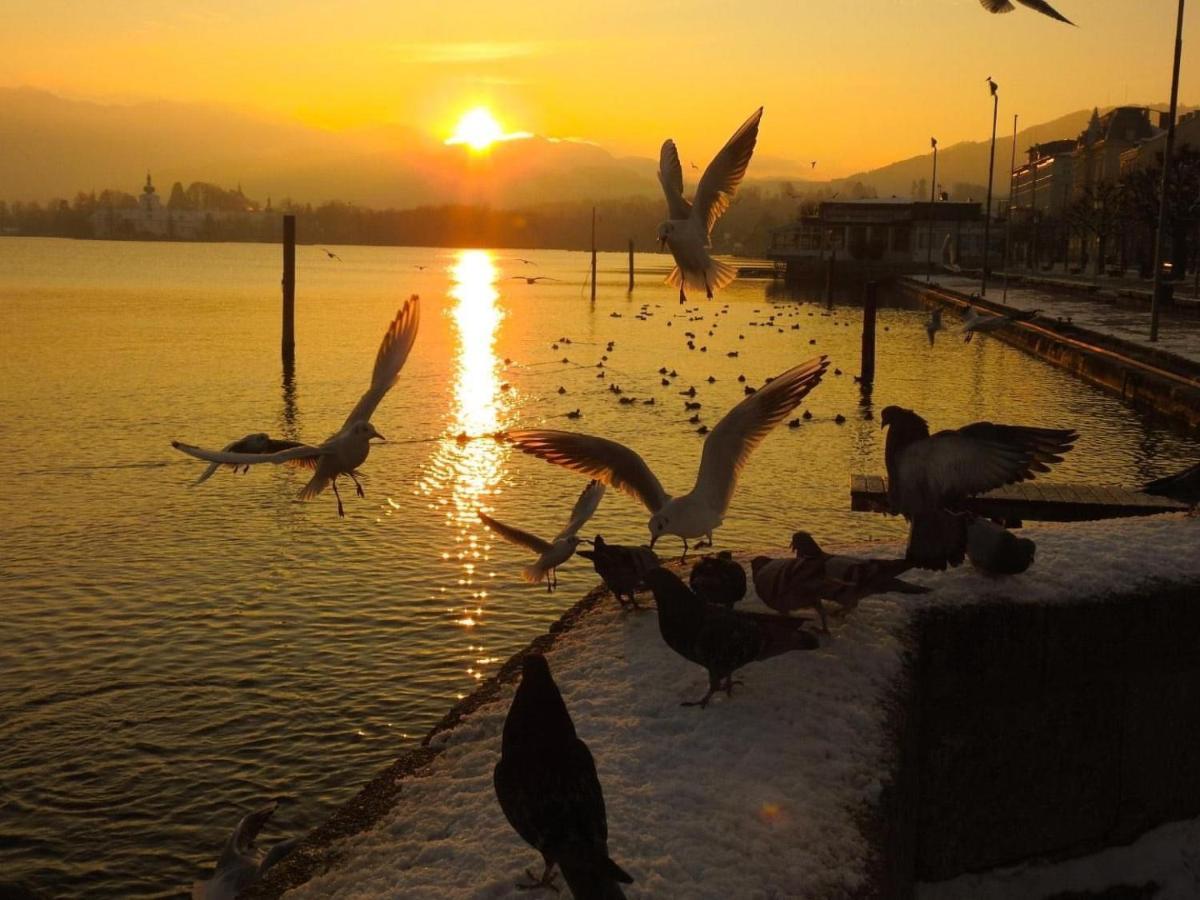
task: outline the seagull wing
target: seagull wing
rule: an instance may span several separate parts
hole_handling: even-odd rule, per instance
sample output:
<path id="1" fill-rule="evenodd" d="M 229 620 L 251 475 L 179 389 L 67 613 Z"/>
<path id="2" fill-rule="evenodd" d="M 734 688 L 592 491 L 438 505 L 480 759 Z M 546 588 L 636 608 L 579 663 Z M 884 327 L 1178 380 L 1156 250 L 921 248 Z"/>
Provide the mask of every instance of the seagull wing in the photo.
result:
<path id="1" fill-rule="evenodd" d="M 593 480 L 584 488 L 576 502 L 568 522 L 562 531 L 556 536 L 555 541 L 574 536 L 594 514 L 604 495 L 606 488 L 604 484 L 597 480 Z"/>
<path id="2" fill-rule="evenodd" d="M 746 171 L 756 144 L 759 124 L 763 110 L 761 106 L 735 133 L 707 167 L 700 181 L 695 197 L 695 212 L 709 236 L 715 223 L 728 207 Z"/>
<path id="3" fill-rule="evenodd" d="M 1061 22 L 1068 24 L 1075 24 L 1059 12 L 1045 0 L 1015 0 L 1020 4 Z M 1012 11 L 1016 8 L 1010 0 L 980 0 L 981 5 L 991 13 L 1007 13 Z"/>
<path id="4" fill-rule="evenodd" d="M 251 856 L 254 849 L 254 843 L 259 833 L 276 810 L 277 803 L 273 802 L 267 806 L 248 814 L 241 819 L 228 839 L 218 860 L 216 868 L 220 870 L 230 864 Z"/>
<path id="5" fill-rule="evenodd" d="M 753 394 L 744 399 L 722 418 L 706 439 L 696 482 L 691 494 L 704 500 L 711 509 L 723 513 L 728 506 L 741 471 L 753 451 L 773 428 L 783 420 L 820 381 L 829 364 L 827 356 L 820 356 L 787 371 Z"/>
<path id="6" fill-rule="evenodd" d="M 1016 8 L 1010 0 L 980 0 L 981 5 L 987 10 L 992 13 L 1010 13 Z"/>
<path id="7" fill-rule="evenodd" d="M 1074 446 L 1077 435 L 1075 431 L 1002 425 L 980 422 L 955 430 L 942 431 L 915 443 L 905 450 L 899 461 L 898 479 L 900 483 L 899 508 L 903 511 L 942 506 L 949 502 L 988 491 L 1005 485 L 1032 479 L 1038 473 L 1044 473 Z"/>
<path id="8" fill-rule="evenodd" d="M 490 529 L 509 542 L 527 549 L 540 555 L 551 548 L 551 544 L 540 538 L 512 526 L 507 525 L 492 518 L 479 510 L 478 515 L 481 521 Z"/>
<path id="9" fill-rule="evenodd" d="M 370 387 L 362 396 L 343 425 L 343 430 L 357 421 L 369 421 L 381 400 L 396 381 L 414 343 L 418 330 L 420 314 L 419 297 L 413 294 L 399 310 L 384 336 L 377 354 Z"/>
<path id="10" fill-rule="evenodd" d="M 642 458 L 635 451 L 615 441 L 584 434 L 550 430 L 526 430 L 509 432 L 509 440 L 522 451 L 568 469 L 587 475 L 628 494 L 641 501 L 651 513 L 657 512 L 670 499 L 661 484 Z"/>
<path id="11" fill-rule="evenodd" d="M 279 464 L 289 464 L 302 467 L 315 467 L 317 461 L 321 456 L 331 454 L 333 450 L 328 444 L 317 447 L 301 444 L 275 452 L 257 453 L 251 452 L 213 451 L 176 441 L 172 441 L 172 447 L 186 454 L 211 463 L 235 465 L 252 465 L 264 463 Z"/>
<path id="12" fill-rule="evenodd" d="M 667 216 L 673 219 L 685 219 L 692 213 L 692 205 L 683 198 L 683 167 L 679 163 L 679 151 L 675 149 L 675 141 L 666 140 L 658 152 L 658 180 L 667 199 Z"/>

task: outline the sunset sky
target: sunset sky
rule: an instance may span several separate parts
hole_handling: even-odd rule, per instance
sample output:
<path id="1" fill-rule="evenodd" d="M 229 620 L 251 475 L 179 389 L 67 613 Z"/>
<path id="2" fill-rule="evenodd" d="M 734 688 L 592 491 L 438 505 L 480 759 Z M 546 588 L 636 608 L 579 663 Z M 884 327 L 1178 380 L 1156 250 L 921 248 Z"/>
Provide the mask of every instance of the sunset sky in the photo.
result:
<path id="1" fill-rule="evenodd" d="M 444 139 L 465 110 L 488 106 L 506 130 L 591 140 L 617 153 L 654 157 L 664 137 L 675 137 L 684 157 L 704 161 L 758 104 L 766 105 L 759 156 L 818 161 L 825 177 L 841 175 L 926 151 L 930 133 L 946 144 L 986 136 L 991 122 L 985 75 L 1001 83 L 1001 121 L 1018 111 L 1025 125 L 1094 105 L 1164 101 L 1168 96 L 1176 0 L 1057 0 L 1058 9 L 1081 25 L 1073 29 L 1022 8 L 1006 16 L 989 16 L 975 0 L 776 0 L 736 5 L 727 0 L 567 2 L 472 0 L 351 0 L 339 3 L 273 0 L 73 2 L 69 0 L 7 0 L 0 38 L 0 85 L 39 87 L 74 98 L 108 101 L 160 98 L 225 104 L 334 129 L 399 122 Z M 1200 103 L 1200 66 L 1193 62 L 1200 37 L 1200 3 L 1188 10 L 1181 103 Z"/>

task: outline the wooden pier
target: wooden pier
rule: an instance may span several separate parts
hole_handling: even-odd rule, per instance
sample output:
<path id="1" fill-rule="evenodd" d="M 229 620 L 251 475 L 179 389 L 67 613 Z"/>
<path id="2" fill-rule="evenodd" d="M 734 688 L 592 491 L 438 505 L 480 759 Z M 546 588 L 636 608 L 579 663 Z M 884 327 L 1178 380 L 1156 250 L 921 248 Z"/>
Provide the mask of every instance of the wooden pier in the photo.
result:
<path id="1" fill-rule="evenodd" d="M 976 514 L 1015 525 L 1025 520 L 1067 522 L 1141 516 L 1188 511 L 1188 505 L 1173 500 L 1119 487 L 1051 484 L 1033 481 L 1003 487 L 965 501 L 962 507 Z M 851 475 L 851 509 L 855 511 L 887 513 L 891 511 L 887 496 L 887 481 L 881 475 Z"/>

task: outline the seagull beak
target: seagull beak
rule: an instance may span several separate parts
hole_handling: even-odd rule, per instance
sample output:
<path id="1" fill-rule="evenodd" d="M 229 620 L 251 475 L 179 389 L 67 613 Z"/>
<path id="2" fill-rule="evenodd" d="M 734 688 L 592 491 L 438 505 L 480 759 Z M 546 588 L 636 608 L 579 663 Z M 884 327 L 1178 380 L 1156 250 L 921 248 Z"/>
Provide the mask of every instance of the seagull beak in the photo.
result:
<path id="1" fill-rule="evenodd" d="M 386 438 L 376 430 L 372 427 L 372 436 L 378 438 L 382 442 L 386 442 Z"/>

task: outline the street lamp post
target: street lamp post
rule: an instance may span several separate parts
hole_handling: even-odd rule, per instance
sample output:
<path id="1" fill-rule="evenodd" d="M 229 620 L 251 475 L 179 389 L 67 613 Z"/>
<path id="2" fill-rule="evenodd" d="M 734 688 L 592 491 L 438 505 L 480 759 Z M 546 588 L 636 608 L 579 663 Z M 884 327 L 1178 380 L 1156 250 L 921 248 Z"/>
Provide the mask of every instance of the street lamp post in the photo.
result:
<path id="1" fill-rule="evenodd" d="M 930 137 L 933 154 L 933 166 L 931 190 L 931 206 L 929 214 L 927 257 L 927 283 L 931 281 L 932 265 L 932 254 L 934 223 L 934 212 L 936 208 L 937 174 L 937 153 L 938 143 L 936 137 Z"/>
<path id="2" fill-rule="evenodd" d="M 1008 272 L 1010 261 L 1011 230 L 1014 207 L 1013 199 L 1015 180 L 1015 161 L 1018 115 L 1014 115 L 1012 152 L 1010 166 L 1010 182 L 1007 214 L 1006 219 L 1004 256 L 1003 260 L 1004 276 L 1002 302 L 1007 303 Z"/>
<path id="3" fill-rule="evenodd" d="M 980 297 L 986 297 L 988 275 L 990 228 L 990 216 L 992 200 L 992 190 L 994 171 L 994 163 L 998 106 L 998 86 L 989 76 L 987 80 L 993 101 L 993 119 L 991 145 L 989 159 L 989 171 L 984 228 L 984 241 Z"/>
<path id="4" fill-rule="evenodd" d="M 1166 221 L 1170 172 L 1174 142 L 1182 45 L 1182 32 L 1185 0 L 1179 0 L 1178 8 L 1168 126 L 1163 156 L 1160 202 L 1155 245 L 1151 307 L 1150 342 L 1158 341 L 1158 332 L 1160 309 L 1164 288 L 1162 271 L 1167 235 Z"/>

